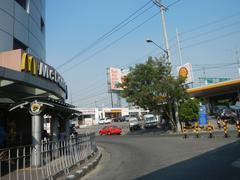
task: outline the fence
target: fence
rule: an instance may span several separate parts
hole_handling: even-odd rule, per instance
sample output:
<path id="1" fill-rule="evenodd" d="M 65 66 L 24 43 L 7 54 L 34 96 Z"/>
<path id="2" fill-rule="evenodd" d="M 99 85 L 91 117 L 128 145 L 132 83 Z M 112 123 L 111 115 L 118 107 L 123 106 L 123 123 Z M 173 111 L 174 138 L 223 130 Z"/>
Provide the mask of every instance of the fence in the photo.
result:
<path id="1" fill-rule="evenodd" d="M 34 147 L 30 145 L 5 149 L 0 149 L 0 179 L 6 180 L 19 179 L 29 180 L 36 179 L 52 179 L 58 175 L 67 174 L 71 168 L 75 166 L 80 164 L 95 152 L 96 150 L 95 133 L 80 135 L 76 136 L 67 140 L 55 142 L 47 141 L 42 141 L 41 145 L 40 159 L 41 165 L 36 167 L 31 166 L 33 160 L 32 157 L 32 152 L 34 151 Z"/>

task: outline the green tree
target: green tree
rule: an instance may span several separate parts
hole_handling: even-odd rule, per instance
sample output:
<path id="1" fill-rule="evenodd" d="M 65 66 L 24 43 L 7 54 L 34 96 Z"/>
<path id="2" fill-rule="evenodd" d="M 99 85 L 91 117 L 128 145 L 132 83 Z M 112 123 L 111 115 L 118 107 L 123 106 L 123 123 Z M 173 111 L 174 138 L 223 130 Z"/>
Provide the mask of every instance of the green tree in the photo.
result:
<path id="1" fill-rule="evenodd" d="M 186 100 L 182 103 L 180 104 L 179 113 L 179 117 L 180 121 L 185 122 L 191 122 L 195 121 L 198 117 L 199 105 L 199 101 L 195 99 L 188 99 Z"/>
<path id="2" fill-rule="evenodd" d="M 149 57 L 145 64 L 138 64 L 132 69 L 128 75 L 124 77 L 123 83 L 120 86 L 124 89 L 121 94 L 122 96 L 126 98 L 127 102 L 130 102 L 145 109 L 148 109 L 156 114 L 160 114 L 161 110 L 163 110 L 167 116 L 171 123 L 174 129 L 176 129 L 176 119 L 173 113 L 175 108 L 178 103 L 184 100 L 187 96 L 185 89 L 183 85 L 184 79 L 180 78 L 174 78 L 171 73 L 171 65 L 162 58 L 155 58 Z"/>

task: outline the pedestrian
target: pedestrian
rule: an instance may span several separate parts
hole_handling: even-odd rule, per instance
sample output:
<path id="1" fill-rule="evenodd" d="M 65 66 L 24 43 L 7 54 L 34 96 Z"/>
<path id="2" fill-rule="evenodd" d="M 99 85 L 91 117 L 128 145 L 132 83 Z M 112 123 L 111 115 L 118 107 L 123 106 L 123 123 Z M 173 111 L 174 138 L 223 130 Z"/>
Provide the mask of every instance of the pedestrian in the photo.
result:
<path id="1" fill-rule="evenodd" d="M 195 134 L 196 134 L 196 138 L 199 138 L 199 126 L 198 122 L 195 122 L 194 126 Z"/>
<path id="2" fill-rule="evenodd" d="M 183 138 L 186 139 L 188 137 L 187 132 L 186 124 L 184 122 L 183 131 Z"/>
<path id="3" fill-rule="evenodd" d="M 224 137 L 227 138 L 229 137 L 228 132 L 228 121 L 226 120 L 223 121 Z"/>
<path id="4" fill-rule="evenodd" d="M 238 132 L 238 136 L 236 137 L 240 137 L 240 120 L 237 120 L 236 123 L 236 127 Z"/>
<path id="5" fill-rule="evenodd" d="M 213 138 L 214 136 L 213 137 L 213 132 L 214 128 L 210 121 L 209 121 L 207 126 L 209 133 L 209 138 Z"/>

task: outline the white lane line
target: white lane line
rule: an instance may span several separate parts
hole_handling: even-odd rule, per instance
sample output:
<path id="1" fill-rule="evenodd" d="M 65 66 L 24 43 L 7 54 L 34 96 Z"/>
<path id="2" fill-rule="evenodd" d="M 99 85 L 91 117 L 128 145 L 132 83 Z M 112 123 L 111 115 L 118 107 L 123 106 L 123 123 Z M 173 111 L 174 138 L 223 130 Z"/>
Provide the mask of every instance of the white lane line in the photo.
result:
<path id="1" fill-rule="evenodd" d="M 233 162 L 232 165 L 233 166 L 239 168 L 240 168 L 240 159 L 238 159 L 238 160 Z"/>

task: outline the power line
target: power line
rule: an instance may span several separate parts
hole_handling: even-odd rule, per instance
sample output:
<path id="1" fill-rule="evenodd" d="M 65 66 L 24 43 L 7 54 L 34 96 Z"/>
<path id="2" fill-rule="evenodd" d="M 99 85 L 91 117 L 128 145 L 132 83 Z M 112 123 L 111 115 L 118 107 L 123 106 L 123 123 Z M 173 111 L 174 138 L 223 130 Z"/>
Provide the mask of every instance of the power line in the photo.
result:
<path id="1" fill-rule="evenodd" d="M 78 92 L 73 94 L 75 97 L 79 92 L 80 90 L 81 92 L 82 93 L 87 91 L 88 93 L 90 88 L 91 89 L 94 85 L 94 87 L 99 87 L 100 85 L 103 86 L 104 84 L 100 81 L 106 78 L 104 77 L 102 77 L 98 75 L 95 76 L 97 77 L 101 77 L 99 79 L 95 79 L 95 81 L 93 81 L 86 87 L 84 87 L 84 89 L 77 90 Z M 95 85 L 98 84 L 97 86 Z"/>
<path id="2" fill-rule="evenodd" d="M 181 42 L 183 42 L 198 38 L 202 36 L 207 35 L 214 32 L 224 30 L 222 29 L 228 28 L 232 26 L 238 25 L 240 22 L 240 21 L 238 21 L 236 22 L 222 26 L 218 28 L 216 28 L 212 30 L 202 33 L 198 34 L 199 35 L 192 36 L 188 38 L 181 40 Z"/>
<path id="3" fill-rule="evenodd" d="M 104 40 L 110 36 L 114 33 L 121 29 L 134 20 L 138 17 L 146 12 L 153 7 L 153 5 L 142 12 L 140 14 L 136 15 L 137 13 L 143 9 L 149 4 L 151 3 L 151 0 L 149 1 L 137 10 L 130 15 L 125 19 L 119 23 L 119 24 L 115 26 L 109 31 L 100 37 L 88 46 L 79 52 L 74 55 L 73 57 L 66 61 L 62 64 L 58 66 L 57 67 L 56 69 L 62 68 L 65 65 L 71 62 L 78 57 L 94 47 Z M 134 17 L 132 16 L 137 15 Z M 129 21 L 126 23 L 124 22 Z"/>
<path id="4" fill-rule="evenodd" d="M 183 47 L 182 49 L 192 48 L 193 47 L 206 43 L 216 40 L 218 40 L 218 39 L 230 36 L 234 34 L 240 33 L 240 30 L 236 31 L 225 34 L 212 38 L 198 42 L 199 43 L 194 43 L 190 45 Z"/>
<path id="5" fill-rule="evenodd" d="M 105 91 L 103 92 L 89 96 L 81 98 L 76 99 L 72 102 L 77 102 L 87 100 L 85 99 L 90 99 L 94 97 L 96 97 L 100 95 L 106 94 L 108 92 Z"/>
<path id="6" fill-rule="evenodd" d="M 62 72 L 62 74 L 65 73 L 70 70 L 87 61 L 94 57 L 103 51 L 107 49 L 118 42 L 119 41 L 125 37 L 139 28 L 146 23 L 159 14 L 158 12 L 154 14 L 150 17 L 138 25 L 136 26 L 132 29 L 117 39 L 105 46 L 99 50 L 97 51 L 93 54 L 85 59 L 84 59 L 78 63 L 65 70 L 66 71 Z"/>
<path id="7" fill-rule="evenodd" d="M 206 27 L 212 25 L 216 24 L 231 18 L 238 16 L 240 13 L 239 11 L 238 13 L 232 14 L 232 15 L 221 18 L 207 23 L 205 24 L 201 24 L 203 25 L 198 26 L 186 31 L 180 33 L 181 35 L 195 31 Z"/>
<path id="8" fill-rule="evenodd" d="M 83 105 L 85 106 L 89 106 L 87 105 L 95 104 L 97 102 L 101 102 L 107 99 L 106 98 L 105 96 L 104 98 L 98 99 L 93 102 L 86 104 Z"/>
<path id="9" fill-rule="evenodd" d="M 105 78 L 106 77 L 101 77 L 101 79 L 99 80 L 100 79 L 98 79 L 90 84 L 88 87 L 85 87 L 83 92 L 80 93 L 82 93 L 86 91 L 88 92 L 86 93 L 92 92 L 92 90 L 96 90 L 96 87 L 100 86 L 99 85 L 104 86 L 104 89 L 106 84 L 107 83 L 103 83 L 100 80 L 101 80 Z M 116 65 L 113 67 L 122 68 L 123 68 L 131 65 L 138 61 L 143 60 L 144 57 L 147 56 L 151 56 L 149 55 L 155 52 L 160 50 L 156 49 L 158 48 L 153 48 L 155 49 L 147 53 L 133 61 L 127 64 L 119 66 L 120 65 Z M 93 86 L 91 85 L 96 85 L 97 82 L 101 82 L 101 84 L 100 84 L 97 86 Z M 81 95 L 76 95 L 79 93 L 75 94 L 73 94 L 75 98 L 80 96 Z M 77 91 L 82 91 L 80 90 L 79 90 Z"/>
<path id="10" fill-rule="evenodd" d="M 177 0 L 173 2 L 166 6 L 168 8 L 176 4 L 182 0 Z"/>
<path id="11" fill-rule="evenodd" d="M 240 12 L 233 14 L 229 16 L 227 16 L 217 19 L 213 21 L 211 21 L 205 24 L 199 25 L 201 26 L 193 27 L 192 29 L 184 31 L 179 33 L 181 35 L 187 34 L 192 32 L 197 31 L 200 29 L 205 28 L 212 25 L 222 22 L 229 19 L 240 15 Z M 174 36 L 170 38 L 170 41 L 173 41 L 175 38 L 175 36 Z"/>

